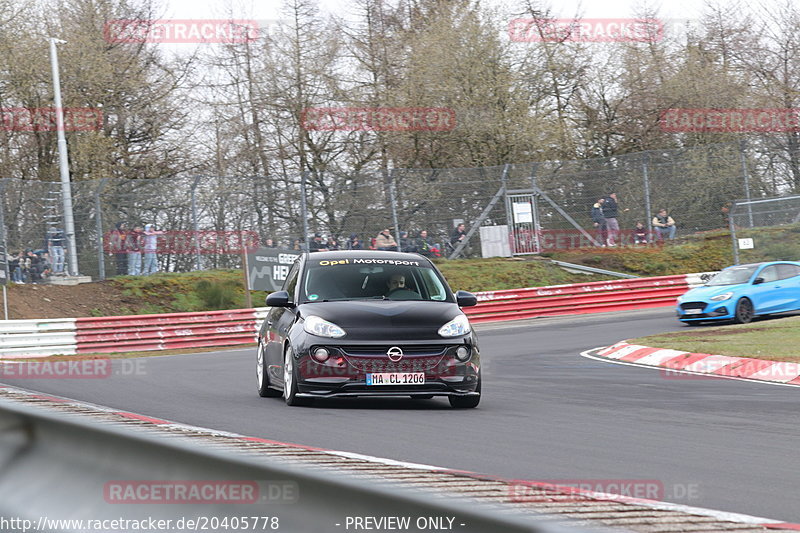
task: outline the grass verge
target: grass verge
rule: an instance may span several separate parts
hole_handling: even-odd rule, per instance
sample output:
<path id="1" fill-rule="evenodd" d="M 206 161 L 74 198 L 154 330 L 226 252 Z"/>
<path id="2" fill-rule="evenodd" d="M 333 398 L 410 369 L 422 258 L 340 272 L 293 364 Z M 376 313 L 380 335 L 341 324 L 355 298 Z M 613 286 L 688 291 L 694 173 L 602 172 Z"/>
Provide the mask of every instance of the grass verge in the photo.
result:
<path id="1" fill-rule="evenodd" d="M 690 352 L 753 358 L 779 361 L 800 362 L 800 354 L 797 349 L 800 344 L 800 316 L 782 318 L 770 318 L 746 325 L 730 325 L 711 327 L 699 327 L 686 331 L 655 335 L 631 339 L 630 343 L 660 348 L 666 348 Z"/>

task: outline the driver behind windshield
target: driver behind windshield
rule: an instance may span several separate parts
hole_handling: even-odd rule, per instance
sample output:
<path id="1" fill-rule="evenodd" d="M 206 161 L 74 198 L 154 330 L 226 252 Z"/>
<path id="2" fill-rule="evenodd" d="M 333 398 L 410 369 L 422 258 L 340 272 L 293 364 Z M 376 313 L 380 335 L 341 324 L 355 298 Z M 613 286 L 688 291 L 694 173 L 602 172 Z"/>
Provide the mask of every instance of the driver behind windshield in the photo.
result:
<path id="1" fill-rule="evenodd" d="M 400 273 L 396 273 L 391 275 L 386 284 L 387 288 L 386 296 L 392 299 L 400 300 L 413 299 L 421 299 L 421 296 L 416 291 L 406 288 L 405 283 L 405 275 Z"/>

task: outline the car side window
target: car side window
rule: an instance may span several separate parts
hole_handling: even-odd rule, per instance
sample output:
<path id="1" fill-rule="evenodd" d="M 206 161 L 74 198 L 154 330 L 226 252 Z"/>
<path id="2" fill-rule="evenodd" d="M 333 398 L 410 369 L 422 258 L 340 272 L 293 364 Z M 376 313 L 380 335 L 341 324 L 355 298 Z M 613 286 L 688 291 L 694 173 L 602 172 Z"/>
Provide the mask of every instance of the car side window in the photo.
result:
<path id="1" fill-rule="evenodd" d="M 776 266 L 778 267 L 779 279 L 787 279 L 796 276 L 800 274 L 800 267 L 795 265 L 787 264 L 780 264 Z"/>
<path id="2" fill-rule="evenodd" d="M 295 290 L 297 285 L 299 274 L 299 269 L 301 262 L 299 259 L 292 267 L 289 272 L 282 288 L 285 291 L 289 293 L 290 299 L 294 300 L 295 296 Z"/>
<path id="3" fill-rule="evenodd" d="M 763 278 L 765 283 L 769 282 L 776 281 L 780 278 L 778 272 L 777 265 L 771 265 L 766 267 L 759 273 L 758 277 Z"/>

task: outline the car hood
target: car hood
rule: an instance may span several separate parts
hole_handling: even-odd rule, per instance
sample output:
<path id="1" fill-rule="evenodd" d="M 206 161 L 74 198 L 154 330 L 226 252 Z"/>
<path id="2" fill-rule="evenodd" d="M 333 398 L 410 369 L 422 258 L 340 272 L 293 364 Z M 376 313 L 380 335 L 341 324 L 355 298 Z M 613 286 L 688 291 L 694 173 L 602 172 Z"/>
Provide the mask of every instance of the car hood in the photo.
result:
<path id="1" fill-rule="evenodd" d="M 315 315 L 334 323 L 344 329 L 347 334 L 342 340 L 379 340 L 383 341 L 402 340 L 444 340 L 437 332 L 444 324 L 462 313 L 456 304 L 447 302 L 418 301 L 365 300 L 361 301 L 318 302 L 302 304 L 298 309 L 300 316 L 304 318 L 310 315 Z"/>
<path id="2" fill-rule="evenodd" d="M 708 286 L 702 286 L 691 289 L 685 293 L 681 298 L 681 302 L 700 301 L 706 301 L 715 296 L 729 292 L 736 292 L 748 284 L 736 284 L 734 285 Z"/>

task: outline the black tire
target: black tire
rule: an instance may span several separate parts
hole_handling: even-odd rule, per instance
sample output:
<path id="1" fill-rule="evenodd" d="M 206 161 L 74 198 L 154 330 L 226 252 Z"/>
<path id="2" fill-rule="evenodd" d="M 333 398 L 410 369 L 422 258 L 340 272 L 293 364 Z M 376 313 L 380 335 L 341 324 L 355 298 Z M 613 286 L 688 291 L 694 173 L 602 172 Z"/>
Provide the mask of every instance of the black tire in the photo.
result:
<path id="1" fill-rule="evenodd" d="M 269 377 L 267 370 L 266 359 L 264 351 L 264 347 L 260 339 L 259 339 L 257 351 L 257 377 L 258 393 L 260 397 L 279 397 L 283 395 L 280 391 L 270 388 Z"/>
<path id="2" fill-rule="evenodd" d="M 479 395 L 471 396 L 449 396 L 448 399 L 452 408 L 474 408 L 479 405 L 481 397 L 481 377 L 479 373 L 476 391 Z"/>
<path id="3" fill-rule="evenodd" d="M 735 311 L 734 322 L 738 324 L 746 324 L 751 322 L 754 316 L 754 311 L 752 302 L 747 298 L 742 298 L 737 302 Z"/>
<path id="4" fill-rule="evenodd" d="M 287 345 L 284 354 L 284 387 L 283 396 L 286 404 L 290 406 L 299 406 L 310 405 L 312 399 L 306 398 L 299 398 L 296 396 L 298 392 L 297 381 L 297 372 L 296 374 L 294 355 L 291 345 Z"/>

